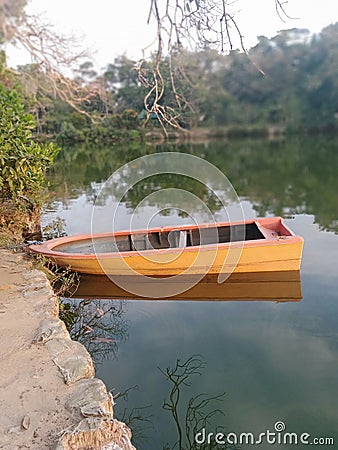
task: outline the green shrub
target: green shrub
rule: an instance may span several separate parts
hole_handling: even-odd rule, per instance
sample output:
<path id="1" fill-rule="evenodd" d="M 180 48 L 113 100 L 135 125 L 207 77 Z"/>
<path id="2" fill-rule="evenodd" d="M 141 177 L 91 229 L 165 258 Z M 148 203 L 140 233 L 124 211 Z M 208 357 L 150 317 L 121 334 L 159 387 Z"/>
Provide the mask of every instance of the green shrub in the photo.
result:
<path id="1" fill-rule="evenodd" d="M 84 134 L 82 130 L 78 128 L 71 122 L 64 121 L 61 126 L 61 132 L 57 135 L 57 140 L 63 144 L 74 144 L 79 142 L 83 142 L 85 139 Z"/>
<path id="2" fill-rule="evenodd" d="M 32 204 L 38 205 L 42 203 L 43 199 L 42 194 L 45 184 L 45 175 L 46 171 L 53 161 L 59 150 L 54 144 L 39 144 L 34 142 L 32 133 L 36 126 L 35 122 L 32 115 L 26 112 L 23 104 L 18 94 L 15 90 L 9 90 L 0 83 L 0 201 L 14 201 L 20 196 L 26 196 Z"/>
<path id="3" fill-rule="evenodd" d="M 138 114 L 137 112 L 131 109 L 127 109 L 122 112 L 121 116 L 122 122 L 122 126 L 128 130 L 134 130 L 139 127 L 139 123 Z"/>

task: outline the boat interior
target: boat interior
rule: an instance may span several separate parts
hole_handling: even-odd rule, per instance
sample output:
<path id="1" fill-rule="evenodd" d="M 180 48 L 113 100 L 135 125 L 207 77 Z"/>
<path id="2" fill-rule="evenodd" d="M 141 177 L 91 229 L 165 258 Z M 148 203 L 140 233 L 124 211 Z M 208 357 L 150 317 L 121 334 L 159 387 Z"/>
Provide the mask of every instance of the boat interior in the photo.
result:
<path id="1" fill-rule="evenodd" d="M 100 237 L 94 238 L 94 247 L 91 239 L 85 239 L 61 244 L 52 250 L 68 253 L 79 253 L 83 254 L 137 251 L 156 249 L 183 248 L 187 247 L 233 242 L 237 241 L 265 239 L 267 236 L 262 233 L 262 228 L 258 226 L 256 222 L 235 225 L 229 226 L 223 226 L 192 228 L 172 230 L 155 231 L 147 233 L 141 232 L 137 232 L 129 234 L 115 235 L 114 239 L 110 236 Z"/>

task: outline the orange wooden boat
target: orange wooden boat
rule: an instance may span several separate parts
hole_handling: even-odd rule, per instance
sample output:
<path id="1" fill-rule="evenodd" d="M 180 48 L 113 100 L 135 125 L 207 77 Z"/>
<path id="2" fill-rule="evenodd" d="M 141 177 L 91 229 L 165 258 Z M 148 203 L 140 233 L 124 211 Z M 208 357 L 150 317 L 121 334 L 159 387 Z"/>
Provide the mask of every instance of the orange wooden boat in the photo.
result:
<path id="1" fill-rule="evenodd" d="M 60 267 L 69 267 L 76 272 L 91 274 L 105 274 L 117 276 L 136 274 L 154 277 L 165 277 L 185 274 L 194 275 L 263 272 L 300 270 L 303 238 L 294 234 L 285 224 L 281 217 L 252 220 L 240 223 L 226 223 L 174 226 L 133 231 L 121 231 L 113 233 L 92 234 L 63 237 L 47 241 L 41 244 L 32 245 L 28 248 L 33 252 L 39 253 L 52 260 Z"/>

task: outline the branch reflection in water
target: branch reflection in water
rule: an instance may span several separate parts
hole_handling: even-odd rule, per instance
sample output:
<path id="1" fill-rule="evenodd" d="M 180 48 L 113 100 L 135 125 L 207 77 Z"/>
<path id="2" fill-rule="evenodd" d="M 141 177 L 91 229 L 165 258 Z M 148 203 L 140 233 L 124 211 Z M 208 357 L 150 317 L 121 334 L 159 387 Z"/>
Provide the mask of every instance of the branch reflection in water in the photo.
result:
<path id="1" fill-rule="evenodd" d="M 196 443 L 195 438 L 196 434 L 204 428 L 208 428 L 213 426 L 215 421 L 219 423 L 224 423 L 224 411 L 220 407 L 224 400 L 225 392 L 213 395 L 198 393 L 192 396 L 187 400 L 182 402 L 182 398 L 186 397 L 186 391 L 192 387 L 194 377 L 201 376 L 206 364 L 202 356 L 198 355 L 193 355 L 183 362 L 178 358 L 174 367 L 167 367 L 165 370 L 158 368 L 171 384 L 171 388 L 168 399 L 163 402 L 163 410 L 169 411 L 174 421 L 177 435 L 177 441 L 173 444 L 166 444 L 163 450 L 212 450 L 228 448 L 235 449 L 235 447 L 224 444 L 221 445 L 215 442 L 202 444 Z M 225 434 L 224 426 L 216 426 L 215 432 Z"/>
<path id="2" fill-rule="evenodd" d="M 82 299 L 81 301 L 63 298 L 60 301 L 60 317 L 65 323 L 72 339 L 81 342 L 87 349 L 91 355 L 96 364 L 104 360 L 116 358 L 118 350 L 118 343 L 125 342 L 128 338 L 128 322 L 124 318 L 126 303 L 122 300 L 110 302 L 100 299 Z"/>
<path id="3" fill-rule="evenodd" d="M 152 405 L 148 405 L 139 407 L 135 407 L 129 408 L 128 405 L 129 394 L 140 388 L 137 384 L 125 390 L 124 392 L 113 395 L 115 403 L 114 407 L 115 415 L 121 421 L 127 424 L 132 431 L 133 443 L 137 445 L 137 446 L 144 441 L 147 441 L 149 430 L 154 431 L 154 428 L 152 420 L 153 415 L 151 413 Z"/>

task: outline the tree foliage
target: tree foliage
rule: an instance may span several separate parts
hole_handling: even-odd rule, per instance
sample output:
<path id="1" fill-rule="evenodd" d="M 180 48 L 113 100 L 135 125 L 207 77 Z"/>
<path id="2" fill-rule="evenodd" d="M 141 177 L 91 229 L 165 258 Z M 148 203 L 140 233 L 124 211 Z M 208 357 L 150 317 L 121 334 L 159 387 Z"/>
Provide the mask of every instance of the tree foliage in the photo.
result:
<path id="1" fill-rule="evenodd" d="M 32 133 L 36 125 L 32 116 L 26 112 L 23 104 L 18 94 L 15 90 L 8 90 L 0 83 L 0 178 L 1 200 L 16 200 L 20 195 L 24 195 L 32 202 L 39 204 L 42 200 L 41 196 L 44 185 L 45 175 L 46 170 L 52 163 L 58 151 L 57 147 L 52 144 L 39 144 L 34 142 Z"/>
<path id="2" fill-rule="evenodd" d="M 124 55 L 117 58 L 100 73 L 95 75 L 89 63 L 78 72 L 79 83 L 94 83 L 101 86 L 105 94 L 81 105 L 87 113 L 103 119 L 100 123 L 85 120 L 64 101 L 47 99 L 39 119 L 42 133 L 57 135 L 61 142 L 90 142 L 106 144 L 130 136 L 125 130 L 140 130 L 147 116 L 143 102 L 146 95 L 149 106 L 153 101 L 158 101 L 159 106 L 174 111 L 179 102 L 181 115 L 174 117 L 182 128 L 207 127 L 226 127 L 229 135 L 241 134 L 246 127 L 253 127 L 260 132 L 269 127 L 290 131 L 305 130 L 310 133 L 337 129 L 338 99 L 338 23 L 325 28 L 321 33 L 312 36 L 308 30 L 298 29 L 283 30 L 271 39 L 261 36 L 257 45 L 248 51 L 248 55 L 239 51 L 233 51 L 226 55 L 220 55 L 216 50 L 204 49 L 197 52 L 176 52 L 162 59 L 160 70 L 165 89 L 161 98 L 156 100 L 156 93 L 147 90 L 137 77 L 137 62 Z M 156 54 L 145 65 L 150 77 L 156 62 Z M 147 125 L 150 129 L 159 126 L 161 120 L 155 115 L 155 120 L 150 119 Z"/>

